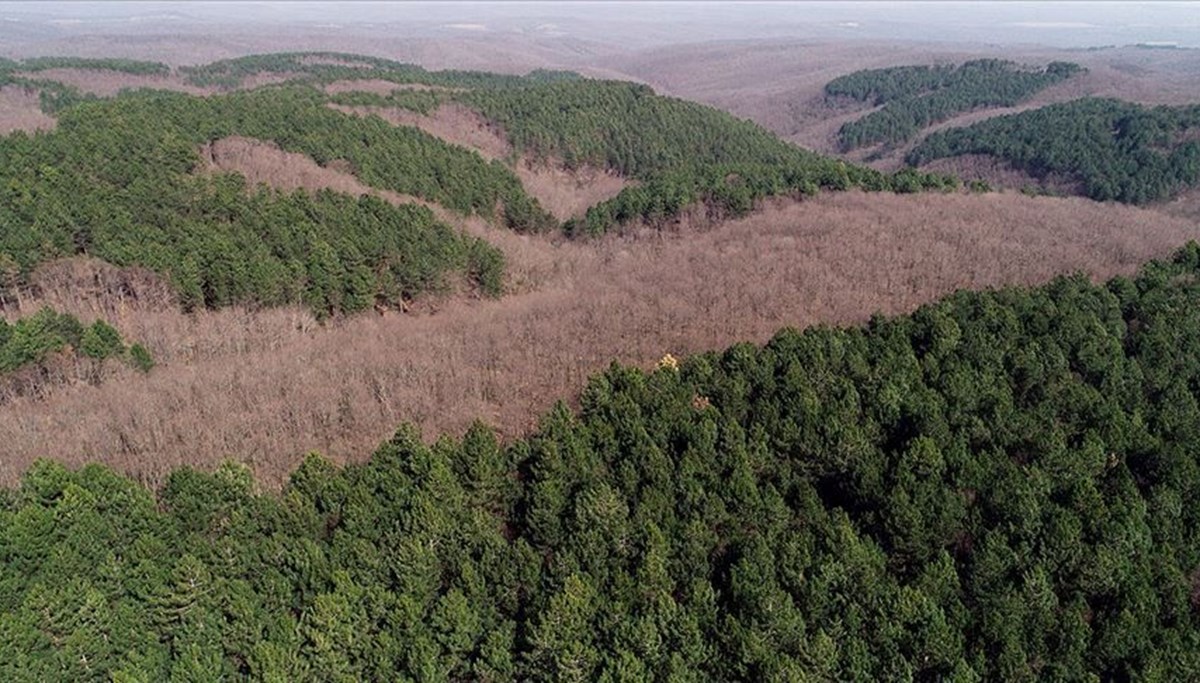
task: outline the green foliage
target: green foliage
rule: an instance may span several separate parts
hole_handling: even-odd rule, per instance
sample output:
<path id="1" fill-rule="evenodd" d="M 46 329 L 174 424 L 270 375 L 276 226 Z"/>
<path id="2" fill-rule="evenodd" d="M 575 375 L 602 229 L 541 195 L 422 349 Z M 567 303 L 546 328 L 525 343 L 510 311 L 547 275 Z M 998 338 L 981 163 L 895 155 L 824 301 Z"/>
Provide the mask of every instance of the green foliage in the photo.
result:
<path id="1" fill-rule="evenodd" d="M 84 330 L 80 338 L 80 351 L 86 356 L 95 360 L 104 360 L 108 358 L 124 354 L 126 349 L 119 332 L 104 320 L 98 320 Z"/>
<path id="2" fill-rule="evenodd" d="M 1200 606 L 1195 591 L 1200 555 L 1200 511 L 1190 504 L 1200 492 L 1200 246 L 1191 244 L 1170 262 L 1150 263 L 1138 277 L 1095 286 L 1082 276 L 1061 278 L 1041 288 L 959 293 L 900 318 L 876 318 L 862 328 L 783 331 L 762 348 L 744 344 L 650 372 L 614 366 L 588 383 L 577 414 L 559 404 L 532 434 L 505 447 L 478 424 L 461 440 L 423 444 L 416 428 L 403 427 L 365 463 L 340 468 L 310 454 L 281 495 L 257 494 L 247 468 L 230 462 L 213 473 L 177 470 L 156 498 L 140 486 L 97 466 L 75 472 L 41 461 L 0 501 L 0 677 L 7 681 L 94 680 L 714 680 L 1006 681 L 1195 680 L 1200 674 Z"/>
<path id="3" fill-rule="evenodd" d="M 135 343 L 129 347 L 129 355 L 131 363 L 133 367 L 144 373 L 149 371 L 154 367 L 155 363 L 149 351 L 141 343 Z"/>
<path id="4" fill-rule="evenodd" d="M 599 234 L 623 223 L 640 220 L 655 223 L 675 217 L 683 208 L 700 200 L 717 213 L 740 215 L 752 210 L 755 201 L 770 195 L 814 193 L 820 189 L 895 189 L 893 177 L 815 154 L 786 143 L 759 126 L 699 104 L 657 95 L 647 86 L 615 81 L 567 81 L 520 88 L 472 90 L 456 98 L 474 107 L 505 132 L 519 154 L 562 161 L 568 168 L 591 167 L 606 169 L 640 181 L 611 200 L 590 208 L 583 219 L 566 224 L 568 233 Z M 934 173 L 911 176 L 920 188 L 940 188 L 953 181 Z"/>
<path id="5" fill-rule="evenodd" d="M 493 212 L 497 203 L 514 206 L 529 205 L 527 223 L 513 226 L 535 229 L 548 219 L 523 192 L 511 172 L 414 129 L 395 128 L 378 119 L 360 119 L 329 110 L 315 93 L 306 89 L 275 90 L 210 98 L 164 93 L 139 93 L 74 106 L 62 113 L 56 131 L 31 137 L 19 133 L 0 140 L 0 181 L 7 190 L 0 195 L 0 254 L 9 254 L 22 274 L 55 257 L 85 252 L 118 265 L 143 265 L 169 277 L 185 308 L 235 304 L 276 305 L 307 301 L 319 315 L 362 310 L 378 299 L 393 302 L 445 286 L 445 275 L 491 264 L 477 284 L 490 295 L 500 291 L 499 254 L 493 248 L 437 222 L 429 210 L 415 205 L 394 207 L 374 197 L 356 198 L 331 192 L 285 193 L 247 186 L 239 176 L 198 174 L 198 146 L 221 137 L 240 134 L 275 141 L 286 149 L 308 153 L 322 162 L 348 160 L 366 182 L 439 201 L 464 212 Z"/>
<path id="6" fill-rule="evenodd" d="M 57 81 L 45 79 L 34 79 L 22 78 L 19 82 L 26 87 L 36 89 L 39 96 L 39 106 L 42 111 L 49 114 L 56 114 L 68 108 L 81 103 L 95 100 L 100 98 L 90 93 L 84 93 L 77 88 Z"/>
<path id="7" fill-rule="evenodd" d="M 475 108 L 507 134 L 519 154 L 561 160 L 569 167 L 596 166 L 632 177 L 637 183 L 564 226 L 569 234 L 600 234 L 626 222 L 662 223 L 699 201 L 714 216 L 746 214 L 763 196 L 811 195 L 823 189 L 918 190 L 957 188 L 955 179 L 910 170 L 891 176 L 814 154 L 784 142 L 758 126 L 701 105 L 656 95 L 643 85 L 585 80 L 567 72 L 537 71 L 522 77 L 451 71 L 433 72 L 384 59 L 336 53 L 284 53 L 237 58 L 187 70 L 194 83 L 235 85 L 248 75 L 264 72 L 290 74 L 304 82 L 208 97 L 144 90 L 102 100 L 50 81 L 19 80 L 41 91 L 44 108 L 59 113 L 56 131 L 29 136 L 19 132 L 0 141 L 0 296 L 6 296 L 37 264 L 82 252 L 117 264 L 145 266 L 167 277 L 185 310 L 234 304 L 270 306 L 304 302 L 319 316 L 358 312 L 377 300 L 391 303 L 445 287 L 451 273 L 466 274 L 477 289 L 493 296 L 502 290 L 503 258 L 492 246 L 449 230 L 422 207 L 392 207 L 372 198 L 355 199 L 329 192 L 289 193 L 247 187 L 239 178 L 203 173 L 197 148 L 230 135 L 256 138 L 311 157 L 319 164 L 347 167 L 367 185 L 432 201 L 459 213 L 480 215 L 519 231 L 536 232 L 556 228 L 556 221 L 527 193 L 510 167 L 411 127 L 393 125 L 376 116 L 351 116 L 328 107 L 331 102 L 404 107 L 427 113 L 450 99 Z M 312 85 L 334 80 L 367 78 L 396 82 L 398 89 L 386 97 L 356 91 L 330 96 Z M 139 72 L 153 68 L 115 61 L 108 67 Z M 437 86 L 436 90 L 403 89 L 404 83 Z M 47 59 L 42 66 L 85 63 Z M 0 79 L 12 76 L 0 64 Z"/>
<path id="8" fill-rule="evenodd" d="M 911 139 L 928 126 L 979 107 L 1012 106 L 1082 70 L 1077 64 L 1053 61 L 1044 69 L 1024 69 L 1011 62 L 994 59 L 981 59 L 966 62 L 959 66 L 905 66 L 859 71 L 833 80 L 825 86 L 826 96 L 845 97 L 883 107 L 859 119 L 844 124 L 839 131 L 839 140 L 844 151 L 880 144 L 897 144 Z"/>
<path id="9" fill-rule="evenodd" d="M 12 323 L 0 319 L 0 377 L 18 370 L 41 367 L 53 354 L 62 352 L 76 358 L 88 358 L 95 361 L 103 361 L 110 358 L 123 358 L 127 351 L 124 341 L 118 331 L 105 321 L 100 319 L 85 327 L 75 316 L 44 308 L 35 314 L 19 319 Z M 154 363 L 145 347 L 135 344 L 138 353 L 129 358 L 136 368 L 147 364 L 146 369 Z"/>
<path id="10" fill-rule="evenodd" d="M 968 127 L 950 129 L 932 134 L 909 154 L 907 162 L 915 167 L 940 158 L 966 154 L 990 154 L 1040 178 L 1053 173 L 1081 182 L 1084 194 L 1096 200 L 1111 200 L 1139 204 L 1165 198 L 1200 182 L 1200 142 L 1193 133 L 1200 127 L 1200 106 L 1170 107 L 1148 107 L 1110 99 L 1087 98 L 978 122 Z"/>
<path id="11" fill-rule="evenodd" d="M 170 68 L 165 63 L 116 58 L 50 57 L 25 58 L 13 67 L 16 70 L 32 72 L 54 69 L 73 69 L 102 70 L 120 72 L 138 75 L 153 75 L 158 76 L 170 74 Z"/>
<path id="12" fill-rule="evenodd" d="M 0 365 L 0 373 L 7 373 L 28 365 L 40 363 L 50 354 L 69 347 L 78 348 L 85 330 L 76 318 L 68 314 L 60 314 L 46 307 L 37 313 L 12 323 L 0 321 Z"/>

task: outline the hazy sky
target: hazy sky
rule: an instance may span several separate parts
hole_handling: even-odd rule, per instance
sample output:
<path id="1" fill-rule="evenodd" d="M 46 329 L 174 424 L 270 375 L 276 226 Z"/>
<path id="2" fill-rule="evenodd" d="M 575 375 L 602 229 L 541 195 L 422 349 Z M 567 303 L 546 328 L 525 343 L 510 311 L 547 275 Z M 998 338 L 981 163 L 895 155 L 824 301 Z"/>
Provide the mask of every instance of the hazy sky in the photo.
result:
<path id="1" fill-rule="evenodd" d="M 986 43 L 1023 42 L 1075 47 L 1167 41 L 1200 48 L 1200 2 L 655 2 L 599 1 L 593 2 L 129 2 L 0 2 L 0 16 L 9 24 L 24 22 L 47 23 L 64 31 L 115 31 L 131 22 L 211 22 L 253 24 L 276 23 L 469 24 L 476 30 L 510 30 L 527 22 L 558 21 L 565 32 L 593 39 L 602 36 L 601 27 L 615 40 L 675 42 L 726 38 L 785 37 L 881 38 Z M 637 29 L 628 35 L 612 35 L 611 27 L 622 25 Z"/>

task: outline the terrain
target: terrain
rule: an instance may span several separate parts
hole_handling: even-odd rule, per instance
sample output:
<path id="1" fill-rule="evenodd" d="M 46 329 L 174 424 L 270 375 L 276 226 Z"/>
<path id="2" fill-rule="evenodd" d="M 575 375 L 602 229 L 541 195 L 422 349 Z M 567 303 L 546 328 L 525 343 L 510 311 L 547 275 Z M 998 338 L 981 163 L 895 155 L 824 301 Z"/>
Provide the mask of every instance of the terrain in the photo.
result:
<path id="1" fill-rule="evenodd" d="M 436 5 L 421 25 L 289 25 L 270 35 L 239 29 L 202 43 L 204 31 L 158 17 L 142 27 L 55 28 L 21 18 L 1 69 L 0 234 L 0 679 L 69 680 L 673 680 L 1192 680 L 1200 677 L 1200 553 L 1196 525 L 1200 304 L 1200 204 L 1187 125 L 1198 84 L 1196 50 L 1125 47 L 1088 50 L 785 39 L 728 40 L 732 29 L 611 31 L 612 23 L 448 22 Z M 826 97 L 826 84 L 865 68 L 960 64 L 977 59 L 1007 59 L 1034 80 L 1054 61 L 1085 67 L 1000 107 L 994 93 L 881 149 L 845 151 L 836 133 L 877 106 Z M 1022 167 L 958 138 L 1014 120 L 1043 136 L 1041 106 L 1075 107 L 1082 96 L 1109 96 L 1147 105 L 1079 123 L 1102 132 L 1089 156 L 1124 170 L 1130 157 L 1162 174 L 1126 173 L 1128 194 L 1092 192 L 1072 167 L 1037 158 Z M 1172 144 L 1185 151 L 1161 168 L 1150 159 Z M 1106 148 L 1112 126 L 1130 133 Z"/>
<path id="2" fill-rule="evenodd" d="M 1095 199 L 1142 204 L 1169 199 L 1196 186 L 1200 177 L 1200 105 L 1146 108 L 1116 100 L 1088 98 L 975 123 L 967 127 L 940 131 L 930 136 L 910 152 L 905 161 L 920 168 L 931 161 L 965 155 L 983 155 L 1037 178 L 1057 177 L 1076 181 L 1079 193 Z"/>
<path id="3" fill-rule="evenodd" d="M 1016 107 L 998 107 L 961 114 L 931 129 L 956 127 L 988 118 L 1085 97 L 1110 97 L 1148 105 L 1181 105 L 1193 103 L 1200 81 L 1200 51 L 1118 47 L 1089 50 L 1040 48 L 1023 46 L 974 47 L 969 51 L 953 44 L 864 42 L 840 42 L 810 41 L 750 41 L 655 48 L 600 60 L 606 67 L 636 76 L 663 92 L 702 101 L 756 121 L 789 140 L 815 150 L 832 153 L 838 150 L 837 131 L 842 125 L 863 115 L 862 108 L 829 107 L 824 94 L 825 85 L 834 79 L 861 70 L 913 64 L 954 64 L 981 58 L 1005 59 L 1021 64 L 1045 64 L 1056 61 L 1077 63 L 1087 71 L 1049 88 Z M 880 168 L 895 169 L 908 149 L 902 146 L 871 162 Z"/>
<path id="4" fill-rule="evenodd" d="M 0 672 L 7 680 L 100 679 L 376 680 L 398 675 L 427 680 L 1077 680 L 1143 674 L 1188 681 L 1199 671 L 1196 512 L 1187 502 L 1200 486 L 1196 465 L 1200 246 L 1193 242 L 1170 259 L 1100 285 L 1062 277 L 1042 287 L 959 293 L 899 318 L 874 317 L 866 326 L 781 331 L 764 346 L 745 344 L 679 361 L 666 355 L 651 372 L 614 365 L 588 383 L 576 412 L 556 405 L 527 437 L 502 445 L 484 425 L 428 445 L 412 427 L 400 427 L 365 463 L 339 468 L 314 453 L 293 471 L 283 495 L 260 494 L 247 467 L 228 462 L 210 473 L 178 468 L 154 494 L 96 464 L 72 471 L 55 462 L 39 461 L 0 500 Z"/>
<path id="5" fill-rule="evenodd" d="M 952 188 L 910 195 L 831 191 L 860 181 L 885 188 L 896 180 L 828 162 L 776 142 L 753 127 L 618 82 L 526 81 L 461 72 L 426 72 L 383 60 L 359 74 L 352 55 L 281 55 L 222 62 L 200 69 L 152 76 L 217 89 L 206 99 L 147 91 L 75 104 L 51 136 L 12 140 L 12 156 L 32 165 L 49 148 L 64 171 L 93 167 L 88 188 L 74 192 L 62 228 L 44 219 L 34 223 L 45 237 L 14 223 L 5 240 L 25 275 L 9 314 L 18 318 L 47 306 L 85 317 L 101 317 L 146 346 L 157 364 L 150 376 L 110 368 L 99 383 L 54 376 L 3 406 L 4 478 L 11 481 L 47 451 L 78 465 L 100 458 L 153 485 L 183 464 L 216 464 L 234 453 L 271 486 L 281 486 L 303 453 L 317 449 L 339 462 L 362 459 L 398 421 L 413 421 L 429 439 L 484 419 L 508 438 L 518 438 L 556 398 L 575 394 L 589 375 L 616 361 L 648 366 L 667 353 L 687 354 L 747 340 L 764 341 L 781 326 L 862 321 L 874 313 L 900 313 L 958 288 L 1040 283 L 1066 271 L 1105 279 L 1169 252 L 1197 233 L 1188 221 L 1133 207 L 1118 210 L 1081 200 L 966 194 Z M 156 185 L 198 232 L 184 239 L 138 223 L 140 197 L 94 182 L 96 177 Z M 76 222 L 112 211 L 117 201 L 129 206 L 137 243 L 109 231 L 81 232 Z M 79 157 L 77 150 L 117 144 L 147 159 L 172 159 L 151 177 L 110 157 Z M 50 196 L 75 182 L 36 173 L 38 195 Z M 264 212 L 301 222 L 287 232 L 257 227 Z M 685 148 L 688 159 L 719 165 L 709 172 L 674 161 Z M 403 239 L 374 236 L 384 223 L 408 231 Z M 414 157 L 452 169 L 429 177 Z M 722 195 L 690 188 L 712 175 Z M 801 180 L 773 180 L 769 161 Z M 840 181 L 813 197 L 824 171 Z M 574 101 L 580 113 L 547 117 Z M 336 234 L 355 223 L 353 243 Z M 753 190 L 757 177 L 780 185 Z M 14 179 L 31 177 L 12 165 Z"/>
<path id="6" fill-rule="evenodd" d="M 706 230 L 681 226 L 678 234 L 615 237 L 585 245 L 482 231 L 507 254 L 516 292 L 497 301 L 427 301 L 410 315 L 363 316 L 321 328 L 306 310 L 198 312 L 190 315 L 130 305 L 109 315 L 116 325 L 147 344 L 161 365 L 151 375 L 62 390 L 47 399 L 0 405 L 0 436 L 6 445 L 3 477 L 12 482 L 36 458 L 51 452 L 62 461 L 80 465 L 100 457 L 125 472 L 155 483 L 180 464 L 213 465 L 238 452 L 266 484 L 279 485 L 306 451 L 319 450 L 338 462 L 359 459 L 400 421 L 415 422 L 427 436 L 458 432 L 481 418 L 507 435 L 518 436 L 556 399 L 575 395 L 587 377 L 615 360 L 647 366 L 667 353 L 682 354 L 767 338 L 781 326 L 862 321 L 875 312 L 899 313 L 958 288 L 1042 282 L 1061 272 L 1083 271 L 1099 278 L 1133 271 L 1138 264 L 1199 235 L 1193 223 L 1135 209 L 1113 210 L 1075 199 L 925 195 L 912 197 L 847 194 L 773 206 L 749 217 Z M 109 311 L 107 299 L 75 300 L 51 299 L 66 310 Z"/>

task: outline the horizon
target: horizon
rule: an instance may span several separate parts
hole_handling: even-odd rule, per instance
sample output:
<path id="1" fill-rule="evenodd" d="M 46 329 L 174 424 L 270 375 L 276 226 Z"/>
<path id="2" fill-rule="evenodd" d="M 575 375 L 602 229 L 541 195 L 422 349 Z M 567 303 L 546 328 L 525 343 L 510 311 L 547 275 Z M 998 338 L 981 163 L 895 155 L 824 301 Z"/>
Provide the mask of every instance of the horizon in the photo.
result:
<path id="1" fill-rule="evenodd" d="M 421 35 L 431 30 L 469 35 L 484 33 L 531 33 L 633 47 L 727 40 L 758 39 L 896 40 L 958 44 L 1030 44 L 1061 48 L 1078 48 L 1148 44 L 1200 47 L 1200 2 L 878 2 L 733 2 L 597 0 L 575 3 L 509 2 L 362 2 L 333 3 L 286 2 L 0 2 L 0 43 L 10 49 L 73 36 L 143 33 L 171 29 L 203 33 L 205 29 L 234 23 L 246 30 L 261 29 L 263 25 L 327 30 L 332 33 L 381 28 L 408 28 Z"/>

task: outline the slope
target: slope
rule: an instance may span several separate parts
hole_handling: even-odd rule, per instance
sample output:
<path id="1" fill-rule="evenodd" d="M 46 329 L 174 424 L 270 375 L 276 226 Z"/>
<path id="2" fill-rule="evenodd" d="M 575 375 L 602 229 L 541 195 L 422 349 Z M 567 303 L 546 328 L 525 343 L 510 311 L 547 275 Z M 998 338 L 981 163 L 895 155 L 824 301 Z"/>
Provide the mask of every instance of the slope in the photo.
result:
<path id="1" fill-rule="evenodd" d="M 1105 99 L 1083 99 L 992 119 L 963 128 L 943 130 L 930 136 L 908 154 L 906 161 L 917 167 L 942 158 L 979 154 L 986 154 L 1038 178 L 1056 175 L 1077 182 L 1083 194 L 1097 200 L 1111 200 L 1140 204 L 1167 198 L 1200 183 L 1200 105 L 1146 108 L 1132 103 Z"/>
<path id="2" fill-rule="evenodd" d="M 261 495 L 247 469 L 229 463 L 209 475 L 181 468 L 154 494 L 95 465 L 75 472 L 45 461 L 28 470 L 19 489 L 0 491 L 0 676 L 16 682 L 61 677 L 371 680 L 395 677 L 495 680 L 1020 680 L 1143 677 L 1190 681 L 1200 670 L 1196 510 L 1186 504 L 1200 487 L 1197 387 L 1200 383 L 1200 247 L 1192 243 L 1171 262 L 1149 263 L 1138 276 L 1098 284 L 1063 277 L 1042 288 L 960 293 L 905 316 L 853 328 L 781 332 L 762 348 L 744 344 L 645 371 L 614 366 L 589 382 L 577 413 L 558 405 L 529 437 L 503 447 L 485 427 L 426 446 L 411 428 L 400 428 L 365 464 L 338 469 L 316 454 L 295 469 L 283 496 Z"/>
<path id="3" fill-rule="evenodd" d="M 1043 69 L 1024 69 L 1011 62 L 996 60 L 972 60 L 955 67 L 947 65 L 902 66 L 854 72 L 830 81 L 825 87 L 825 96 L 871 103 L 880 108 L 841 126 L 837 134 L 843 152 L 876 145 L 894 145 L 907 142 L 929 126 L 976 109 L 1016 105 L 1043 90 L 1073 76 L 1083 70 L 1076 63 L 1054 62 Z"/>
<path id="4" fill-rule="evenodd" d="M 49 454 L 74 466 L 100 459 L 126 472 L 157 483 L 173 468 L 188 464 L 210 467 L 231 455 L 249 464 L 264 481 L 279 485 L 303 453 L 317 448 L 339 461 L 360 460 L 398 421 L 413 421 L 429 436 L 462 430 L 480 417 L 508 436 L 522 435 L 557 396 L 575 395 L 586 376 L 616 361 L 643 365 L 670 353 L 698 352 L 746 340 L 763 341 L 782 326 L 859 322 L 875 312 L 900 313 L 959 288 L 1043 282 L 1062 272 L 1084 271 L 1098 278 L 1131 271 L 1137 264 L 1197 236 L 1195 223 L 1129 207 L 1107 207 L 1081 199 L 1034 198 L 1017 195 L 879 195 L 851 192 L 774 205 L 746 218 L 676 235 L 654 231 L 581 243 L 521 235 L 480 224 L 461 226 L 501 247 L 510 271 L 510 294 L 498 300 L 430 299 L 412 315 L 357 316 L 321 328 L 301 309 L 250 311 L 236 307 L 187 315 L 163 309 L 153 301 L 108 307 L 109 293 L 92 300 L 71 300 L 78 287 L 60 287 L 52 304 L 63 310 L 113 309 L 107 316 L 125 335 L 143 341 L 161 364 L 147 377 L 59 391 L 45 399 L 0 406 L 0 441 L 6 445 L 0 480 L 14 481 L 33 459 Z"/>

